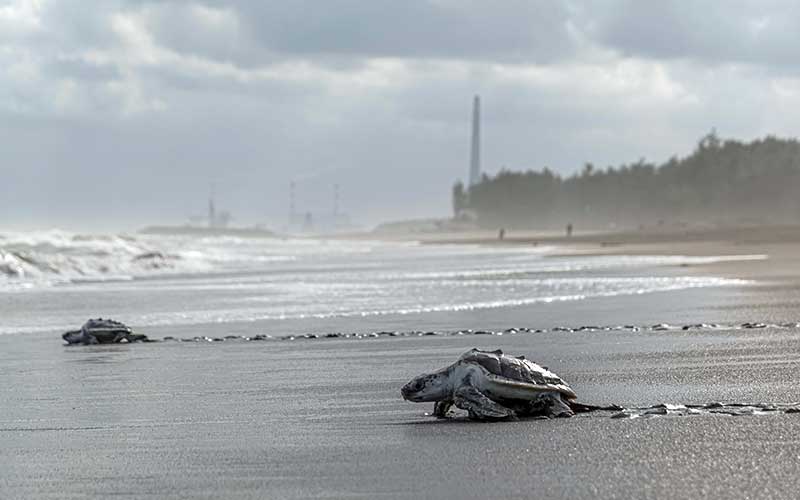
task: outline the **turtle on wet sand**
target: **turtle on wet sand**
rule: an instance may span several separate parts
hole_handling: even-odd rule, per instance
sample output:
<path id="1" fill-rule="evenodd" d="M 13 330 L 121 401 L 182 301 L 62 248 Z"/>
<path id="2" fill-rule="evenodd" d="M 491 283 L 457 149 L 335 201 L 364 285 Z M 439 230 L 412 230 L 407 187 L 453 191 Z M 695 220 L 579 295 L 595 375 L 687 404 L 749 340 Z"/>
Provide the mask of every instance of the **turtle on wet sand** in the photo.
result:
<path id="1" fill-rule="evenodd" d="M 601 407 L 582 404 L 575 401 L 577 396 L 573 389 L 561 378 L 547 369 L 520 356 L 514 357 L 504 354 L 501 350 L 484 351 L 474 348 L 462 355 L 454 364 L 432 373 L 418 376 L 402 387 L 401 392 L 404 399 L 414 402 L 436 402 L 433 415 L 443 419 L 452 405 L 467 411 L 472 420 L 493 420 L 518 417 L 569 417 L 577 413 L 604 409 L 609 410 L 621 409 L 615 406 Z"/>
<path id="2" fill-rule="evenodd" d="M 98 318 L 96 319 L 90 319 L 78 330 L 66 331 L 61 337 L 69 344 L 102 344 L 140 341 L 145 342 L 149 341 L 146 335 L 134 333 L 131 328 L 120 322 L 109 319 Z"/>

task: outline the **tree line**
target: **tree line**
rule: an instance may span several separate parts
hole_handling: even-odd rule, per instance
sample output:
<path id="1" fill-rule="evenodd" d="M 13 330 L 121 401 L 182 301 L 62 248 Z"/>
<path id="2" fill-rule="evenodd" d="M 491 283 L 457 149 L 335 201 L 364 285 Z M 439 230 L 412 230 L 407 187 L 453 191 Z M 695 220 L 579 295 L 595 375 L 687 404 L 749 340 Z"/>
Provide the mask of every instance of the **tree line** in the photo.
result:
<path id="1" fill-rule="evenodd" d="M 452 200 L 456 217 L 474 217 L 479 226 L 543 229 L 561 227 L 568 223 L 595 228 L 628 227 L 658 223 L 735 223 L 744 224 L 800 222 L 800 143 L 795 139 L 782 139 L 770 136 L 747 143 L 731 140 L 721 141 L 713 131 L 701 139 L 693 152 L 683 159 L 673 157 L 659 166 L 642 160 L 635 163 L 602 169 L 587 163 L 581 172 L 568 177 L 562 177 L 549 169 L 515 172 L 504 169 L 492 177 L 484 175 L 480 182 L 466 189 L 460 181 L 453 186 Z"/>

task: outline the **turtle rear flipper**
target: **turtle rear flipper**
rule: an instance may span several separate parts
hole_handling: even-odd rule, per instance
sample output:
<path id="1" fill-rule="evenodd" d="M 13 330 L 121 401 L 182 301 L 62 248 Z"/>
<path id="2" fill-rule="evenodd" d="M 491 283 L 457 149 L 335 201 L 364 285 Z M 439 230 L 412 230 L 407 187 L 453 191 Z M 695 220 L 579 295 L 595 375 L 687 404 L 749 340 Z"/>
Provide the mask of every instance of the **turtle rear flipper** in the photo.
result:
<path id="1" fill-rule="evenodd" d="M 130 333 L 125 336 L 128 342 L 148 342 L 151 340 L 144 334 L 140 334 Z"/>
<path id="2" fill-rule="evenodd" d="M 596 411 L 620 411 L 624 409 L 623 407 L 614 404 L 606 406 L 601 406 L 591 405 L 580 403 L 573 401 L 566 402 L 574 413 L 586 413 Z"/>
<path id="3" fill-rule="evenodd" d="M 468 411 L 471 418 L 479 420 L 490 420 L 507 418 L 515 416 L 514 411 L 497 403 L 489 398 L 474 387 L 470 386 L 465 386 L 460 388 L 455 392 L 454 399 L 454 403 L 457 407 Z"/>
<path id="4" fill-rule="evenodd" d="M 550 393 L 542 396 L 540 399 L 545 399 L 547 402 L 546 416 L 553 418 L 573 417 L 574 413 L 570 405 L 562 397 L 560 393 Z"/>
<path id="5" fill-rule="evenodd" d="M 562 398 L 561 394 L 554 392 L 542 393 L 537 397 L 531 400 L 520 402 L 514 405 L 514 409 L 517 415 L 521 417 L 531 417 L 552 418 L 571 417 L 575 413 L 571 402 Z"/>

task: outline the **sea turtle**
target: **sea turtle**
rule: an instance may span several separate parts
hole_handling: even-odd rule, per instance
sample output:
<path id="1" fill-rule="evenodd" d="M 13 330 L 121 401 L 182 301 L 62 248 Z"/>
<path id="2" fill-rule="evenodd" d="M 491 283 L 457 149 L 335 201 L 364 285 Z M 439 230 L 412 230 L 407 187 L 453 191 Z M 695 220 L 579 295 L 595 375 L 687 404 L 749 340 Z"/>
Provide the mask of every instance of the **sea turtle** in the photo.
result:
<path id="1" fill-rule="evenodd" d="M 120 322 L 109 319 L 98 318 L 96 319 L 90 319 L 78 330 L 68 331 L 61 336 L 69 344 L 97 344 L 143 341 L 149 341 L 146 335 L 133 333 L 132 329 Z"/>
<path id="2" fill-rule="evenodd" d="M 520 356 L 514 357 L 504 354 L 501 350 L 484 351 L 474 348 L 462 355 L 454 364 L 435 372 L 418 376 L 402 387 L 401 392 L 404 399 L 414 402 L 435 402 L 433 415 L 443 419 L 452 405 L 467 411 L 471 419 L 486 420 L 531 416 L 558 417 L 571 417 L 574 413 L 605 409 L 614 409 L 618 407 L 599 407 L 581 404 L 574 401 L 577 396 L 573 389 L 561 378 L 547 369 Z"/>

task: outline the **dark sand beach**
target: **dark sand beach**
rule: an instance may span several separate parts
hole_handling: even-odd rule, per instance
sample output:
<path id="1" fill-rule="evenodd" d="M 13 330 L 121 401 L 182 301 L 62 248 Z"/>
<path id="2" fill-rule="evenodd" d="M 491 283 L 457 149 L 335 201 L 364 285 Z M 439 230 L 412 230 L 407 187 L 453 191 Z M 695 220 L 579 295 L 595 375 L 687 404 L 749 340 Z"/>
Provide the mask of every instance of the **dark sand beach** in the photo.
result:
<path id="1" fill-rule="evenodd" d="M 0 0 L 0 500 L 423 499 L 445 500 L 800 499 L 800 115 L 800 65 L 794 47 L 800 37 L 800 3 L 787 1 L 518 1 Z"/>
<path id="2" fill-rule="evenodd" d="M 722 328 L 559 331 L 514 334 L 246 342 L 161 343 L 65 348 L 54 334 L 0 335 L 0 498 L 19 498 L 587 498 L 796 498 L 800 483 L 796 470 L 800 459 L 800 414 L 667 416 L 613 420 L 608 412 L 582 415 L 569 419 L 481 423 L 460 420 L 436 421 L 425 415 L 432 407 L 402 401 L 398 388 L 412 376 L 444 366 L 470 347 L 504 350 L 540 361 L 572 384 L 583 402 L 635 406 L 669 403 L 748 402 L 785 403 L 800 402 L 800 329 L 793 327 L 733 328 L 745 322 L 790 323 L 800 320 L 800 301 L 794 243 L 739 245 L 679 241 L 659 246 L 659 253 L 684 252 L 692 245 L 712 253 L 770 253 L 769 260 L 690 266 L 680 272 L 745 277 L 755 282 L 738 287 L 687 290 L 467 312 L 431 313 L 421 316 L 419 329 L 442 329 L 467 323 L 496 330 L 516 326 L 536 328 L 631 325 L 722 323 Z M 365 332 L 391 324 L 391 318 L 368 318 L 357 324 Z M 165 327 L 148 330 L 152 337 L 189 333 Z M 213 325 L 194 334 L 217 334 Z M 610 248 L 590 245 L 575 252 Z M 347 326 L 331 321 L 331 332 Z"/>

